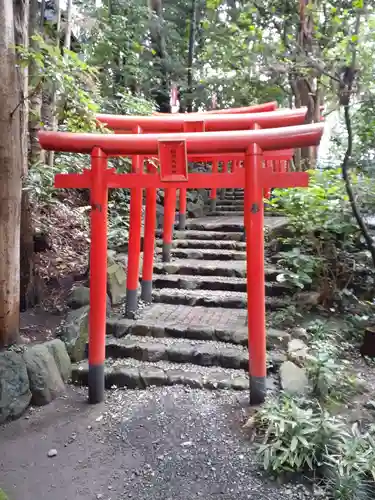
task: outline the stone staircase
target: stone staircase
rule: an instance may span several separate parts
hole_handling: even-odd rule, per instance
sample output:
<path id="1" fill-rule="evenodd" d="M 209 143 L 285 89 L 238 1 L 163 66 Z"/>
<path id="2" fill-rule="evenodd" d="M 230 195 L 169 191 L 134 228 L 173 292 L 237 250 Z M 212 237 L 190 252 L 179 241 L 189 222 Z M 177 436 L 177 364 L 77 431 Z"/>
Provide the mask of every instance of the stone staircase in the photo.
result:
<path id="1" fill-rule="evenodd" d="M 172 252 L 172 261 L 168 263 L 161 262 L 162 234 L 157 231 L 157 246 L 153 286 L 153 303 L 145 306 L 134 320 L 126 319 L 121 316 L 108 318 L 107 323 L 106 367 L 105 371 L 106 387 L 146 388 L 151 385 L 169 385 L 180 384 L 198 388 L 243 390 L 248 388 L 247 314 L 246 305 L 246 246 L 243 240 L 243 190 L 228 191 L 222 199 L 218 199 L 215 213 L 204 218 L 188 220 L 186 231 L 175 231 Z M 288 288 L 276 282 L 277 271 L 276 266 L 266 263 L 266 310 L 278 309 L 289 303 Z M 284 350 L 291 336 L 285 332 L 271 329 L 267 332 L 268 344 L 268 370 L 275 370 L 285 359 Z M 73 367 L 73 383 L 87 384 L 88 366 L 85 360 Z M 266 230 L 271 236 L 287 223 L 284 218 L 265 217 Z"/>

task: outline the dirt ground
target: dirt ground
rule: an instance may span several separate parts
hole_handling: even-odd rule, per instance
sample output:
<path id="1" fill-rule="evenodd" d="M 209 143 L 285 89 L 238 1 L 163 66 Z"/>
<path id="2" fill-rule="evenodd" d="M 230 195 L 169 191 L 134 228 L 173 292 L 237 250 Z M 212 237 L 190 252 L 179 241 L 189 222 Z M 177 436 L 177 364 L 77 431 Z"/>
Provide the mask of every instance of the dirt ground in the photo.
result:
<path id="1" fill-rule="evenodd" d="M 304 486 L 289 485 L 279 486 L 266 481 L 255 462 L 255 455 L 241 426 L 248 408 L 248 393 L 208 392 L 175 386 L 151 389 L 146 391 L 116 390 L 108 392 L 106 404 L 90 406 L 86 403 L 86 389 L 68 389 L 67 396 L 41 408 L 32 408 L 20 419 L 0 427 L 0 485 L 12 500 L 121 500 L 125 499 L 150 500 L 191 500 L 197 498 L 232 500 L 286 500 L 312 498 Z M 54 448 L 56 456 L 49 458 L 48 453 Z"/>

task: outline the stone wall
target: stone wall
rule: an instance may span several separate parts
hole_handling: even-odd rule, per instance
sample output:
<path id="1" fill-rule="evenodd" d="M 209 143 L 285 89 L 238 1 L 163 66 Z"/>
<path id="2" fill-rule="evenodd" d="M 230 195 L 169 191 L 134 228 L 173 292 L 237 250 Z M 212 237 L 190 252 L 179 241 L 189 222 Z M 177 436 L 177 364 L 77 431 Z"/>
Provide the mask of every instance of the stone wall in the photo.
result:
<path id="1" fill-rule="evenodd" d="M 65 382 L 71 377 L 71 362 L 64 343 L 59 338 L 43 343 L 30 346 L 24 345 L 15 346 L 6 351 L 0 353 L 0 424 L 6 421 L 20 417 L 30 404 L 39 406 L 47 404 L 57 397 L 65 393 Z"/>

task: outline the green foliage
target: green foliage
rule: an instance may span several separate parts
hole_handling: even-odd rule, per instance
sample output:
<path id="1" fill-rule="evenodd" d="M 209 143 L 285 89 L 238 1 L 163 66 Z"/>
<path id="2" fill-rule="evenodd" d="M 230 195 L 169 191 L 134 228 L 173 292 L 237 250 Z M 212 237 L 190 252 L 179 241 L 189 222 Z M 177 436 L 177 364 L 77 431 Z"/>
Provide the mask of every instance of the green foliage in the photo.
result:
<path id="1" fill-rule="evenodd" d="M 4 491 L 0 488 L 0 500 L 9 500 L 9 498 Z"/>
<path id="2" fill-rule="evenodd" d="M 274 191 L 274 197 L 268 204 L 274 210 L 289 218 L 292 235 L 282 241 L 287 251 L 282 254 L 281 264 L 286 270 L 277 279 L 298 288 L 303 288 L 307 286 L 318 287 L 324 305 L 332 304 L 336 299 L 343 303 L 342 290 L 350 288 L 356 282 L 363 291 L 367 286 L 361 284 L 363 280 L 355 274 L 355 253 L 363 245 L 360 231 L 352 215 L 352 209 L 347 197 L 340 170 L 334 169 L 310 171 L 310 182 L 308 188 L 278 189 Z M 351 177 L 355 194 L 362 203 L 361 211 L 367 206 L 370 213 L 374 195 L 366 176 L 353 173 Z"/>
<path id="3" fill-rule="evenodd" d="M 140 86 L 149 81 L 151 74 L 151 67 L 147 64 L 152 58 L 151 48 L 145 38 L 148 22 L 147 4 L 138 0 L 123 1 L 119 0 L 112 0 L 109 13 L 107 6 L 91 11 L 91 27 L 87 30 L 84 51 L 90 62 L 99 69 L 99 76 L 101 83 L 102 96 L 110 99 L 119 92 L 119 89 Z"/>
<path id="4" fill-rule="evenodd" d="M 109 248 L 114 248 L 122 246 L 127 244 L 129 235 L 129 207 L 128 202 L 125 198 L 119 203 L 113 201 L 109 203 L 108 226 L 108 244 Z"/>
<path id="5" fill-rule="evenodd" d="M 338 418 L 333 416 L 316 404 L 302 400 L 298 402 L 283 393 L 279 398 L 270 400 L 255 416 L 254 421 L 257 431 L 262 437 L 262 442 L 258 444 L 258 454 L 262 461 L 264 469 L 276 475 L 292 472 L 304 473 L 321 470 L 325 478 L 326 491 L 329 498 L 340 500 L 354 500 L 358 498 L 365 500 L 372 498 L 375 482 L 375 451 L 373 429 L 363 435 L 355 424 L 349 431 L 344 422 Z"/>
<path id="6" fill-rule="evenodd" d="M 114 96 L 112 100 L 108 100 L 103 106 L 103 112 L 107 112 L 112 114 L 135 115 L 150 115 L 155 109 L 154 103 L 141 96 L 137 96 L 132 94 L 127 90 L 123 88 L 123 93 L 119 92 Z"/>
<path id="7" fill-rule="evenodd" d="M 271 311 L 267 316 L 268 323 L 274 328 L 284 328 L 293 327 L 298 321 L 302 319 L 302 315 L 295 305 L 291 305 L 284 308 L 275 311 Z"/>
<path id="8" fill-rule="evenodd" d="M 323 478 L 327 498 L 341 500 L 372 499 L 375 491 L 375 426 L 370 426 L 366 432 L 360 431 L 357 425 L 349 427 L 344 419 L 334 415 L 331 410 L 337 414 L 337 404 L 346 403 L 363 389 L 361 380 L 351 375 L 349 368 L 342 355 L 343 343 L 335 328 L 328 323 L 317 319 L 308 325 L 307 329 L 312 338 L 307 357 L 303 361 L 309 381 L 311 392 L 303 397 L 297 398 L 284 392 L 267 400 L 249 421 L 246 427 L 252 427 L 257 446 L 257 452 L 264 469 L 275 475 L 281 475 L 292 472 L 319 475 Z"/>
<path id="9" fill-rule="evenodd" d="M 350 430 L 346 431 L 337 448 L 328 448 L 325 457 L 325 462 L 328 468 L 328 487 L 332 494 L 332 498 L 336 500 L 369 500 L 374 497 L 375 489 L 375 450 L 374 429 L 370 429 L 370 431 L 363 434 L 359 430 L 356 424 Z"/>
<path id="10" fill-rule="evenodd" d="M 28 48 L 17 47 L 22 64 L 36 68 L 35 74 L 30 74 L 30 95 L 43 89 L 56 91 L 57 97 L 59 116 L 65 123 L 65 127 L 71 131 L 90 130 L 96 130 L 95 114 L 99 112 L 100 98 L 97 86 L 97 71 L 85 62 L 74 52 L 67 50 L 62 54 L 59 48 L 46 42 L 39 34 L 32 37 L 34 44 Z"/>
<path id="11" fill-rule="evenodd" d="M 273 193 L 275 197 L 267 203 L 289 217 L 292 225 L 300 238 L 308 236 L 312 239 L 308 243 L 313 243 L 312 238 L 316 239 L 339 240 L 346 243 L 352 241 L 358 232 L 353 220 L 351 211 L 340 170 L 329 169 L 310 171 L 310 182 L 308 188 L 276 189 Z"/>
<path id="12" fill-rule="evenodd" d="M 88 156 L 79 154 L 58 154 L 56 156 L 55 163 L 53 167 L 48 166 L 41 162 L 36 163 L 29 169 L 27 177 L 24 184 L 24 189 L 29 191 L 31 201 L 35 204 L 40 204 L 53 203 L 56 195 L 56 190 L 54 187 L 54 178 L 56 174 L 61 173 L 82 172 L 83 168 L 88 168 L 90 160 Z"/>
<path id="13" fill-rule="evenodd" d="M 307 285 L 311 285 L 313 282 L 313 277 L 317 276 L 321 260 L 320 258 L 310 255 L 302 254 L 299 248 L 294 248 L 290 251 L 279 252 L 280 258 L 277 263 L 284 269 L 276 278 L 279 283 L 287 283 L 294 287 L 302 289 Z"/>
<path id="14" fill-rule="evenodd" d="M 331 415 L 314 401 L 302 400 L 298 401 L 282 393 L 278 398 L 271 399 L 253 416 L 253 425 L 258 436 L 257 451 L 265 470 L 277 475 L 293 472 L 304 473 L 320 471 L 324 481 L 327 497 L 337 500 L 370 500 L 374 496 L 375 476 L 375 451 L 374 428 L 362 434 L 356 425 L 348 429 L 343 420 Z"/>
<path id="15" fill-rule="evenodd" d="M 329 337 L 314 342 L 310 345 L 310 349 L 305 362 L 305 366 L 312 388 L 312 394 L 322 402 L 328 402 L 334 404 L 339 402 L 348 401 L 358 390 L 359 382 L 355 376 L 351 375 L 348 364 L 344 358 L 339 355 L 339 350 Z"/>
<path id="16" fill-rule="evenodd" d="M 255 424 L 257 431 L 262 437 L 261 442 L 258 447 L 258 454 L 262 460 L 264 469 L 278 475 L 287 472 L 302 472 L 311 471 L 320 467 L 324 460 L 324 455 L 327 443 L 336 445 L 339 441 L 344 430 L 344 424 L 337 418 L 331 416 L 317 404 L 310 406 L 304 401 L 300 402 L 282 393 L 280 397 L 268 400 L 257 413 L 255 417 Z"/>

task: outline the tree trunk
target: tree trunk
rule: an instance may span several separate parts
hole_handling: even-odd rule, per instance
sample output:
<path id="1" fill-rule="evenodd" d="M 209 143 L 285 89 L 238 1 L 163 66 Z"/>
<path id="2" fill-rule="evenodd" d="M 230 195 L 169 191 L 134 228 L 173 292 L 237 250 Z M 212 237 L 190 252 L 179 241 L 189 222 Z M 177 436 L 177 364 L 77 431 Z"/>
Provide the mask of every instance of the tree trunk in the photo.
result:
<path id="1" fill-rule="evenodd" d="M 167 56 L 166 45 L 163 26 L 163 13 L 162 0 L 149 0 L 150 29 L 153 47 L 155 51 L 155 57 L 157 61 L 156 68 L 158 65 L 161 77 L 161 81 L 160 88 L 154 91 L 153 96 L 159 108 L 159 112 L 170 113 L 171 109 L 170 105 L 169 86 L 169 73 L 167 65 Z"/>
<path id="2" fill-rule="evenodd" d="M 29 156 L 29 161 L 31 165 L 44 160 L 44 152 L 41 148 L 37 136 L 40 128 L 42 101 L 42 88 L 38 89 L 33 89 L 33 91 L 29 101 L 29 108 L 30 112 L 29 119 L 29 139 L 30 143 Z M 31 0 L 30 6 L 29 27 L 29 41 L 30 45 L 35 47 L 36 44 L 31 37 L 39 32 L 42 33 L 44 15 L 44 3 L 41 4 L 42 10 L 39 17 L 39 4 L 38 0 Z M 29 74 L 30 78 L 36 80 L 39 73 L 39 70 L 35 64 L 31 63 L 29 67 Z"/>
<path id="3" fill-rule="evenodd" d="M 193 111 L 193 99 L 192 95 L 193 89 L 193 64 L 195 43 L 196 25 L 196 0 L 192 0 L 191 12 L 190 25 L 189 38 L 188 57 L 187 80 L 187 89 L 188 97 L 187 110 L 189 113 Z"/>
<path id="4" fill-rule="evenodd" d="M 15 49 L 13 2 L 8 0 L 0 0 L 0 66 L 1 70 L 0 87 L 0 98 L 1 102 L 0 113 L 0 255 L 0 348 L 17 342 L 19 338 L 19 283 L 20 241 L 20 219 L 22 179 L 22 157 L 20 135 L 20 118 L 19 91 Z"/>
<path id="5" fill-rule="evenodd" d="M 68 0 L 67 7 L 67 17 L 65 33 L 64 44 L 64 48 L 68 50 L 70 50 L 71 44 L 72 22 L 73 1 L 74 0 Z"/>
<path id="6" fill-rule="evenodd" d="M 57 97 L 56 88 L 54 88 L 52 95 L 51 109 L 52 119 L 52 130 L 57 131 L 58 127 L 57 106 Z M 61 21 L 61 17 L 60 0 L 56 0 L 55 4 L 57 12 L 56 35 L 56 44 L 59 49 L 60 46 L 60 41 Z M 50 167 L 54 167 L 54 151 L 49 151 L 48 156 L 48 164 Z"/>
<path id="7" fill-rule="evenodd" d="M 20 249 L 20 309 L 23 310 L 27 308 L 27 292 L 33 273 L 33 256 L 34 252 L 33 235 L 33 228 L 31 216 L 31 211 L 28 192 L 24 190 L 22 191 L 21 214 Z M 22 163 L 22 176 L 24 180 L 28 172 L 28 72 L 28 68 L 23 69 L 19 66 L 18 71 L 20 94 L 20 113 L 21 125 L 20 132 Z M 29 20 L 29 0 L 14 0 L 15 38 L 16 45 L 22 45 L 27 47 L 29 42 L 28 30 Z"/>

